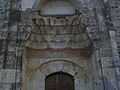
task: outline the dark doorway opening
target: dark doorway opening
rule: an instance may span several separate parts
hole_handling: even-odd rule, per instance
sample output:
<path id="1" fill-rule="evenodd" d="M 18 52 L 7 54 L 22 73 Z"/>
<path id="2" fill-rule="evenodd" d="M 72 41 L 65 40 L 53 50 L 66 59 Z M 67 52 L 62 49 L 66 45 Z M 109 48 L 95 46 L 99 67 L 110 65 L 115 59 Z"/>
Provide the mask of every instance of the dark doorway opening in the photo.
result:
<path id="1" fill-rule="evenodd" d="M 54 73 L 47 76 L 45 82 L 45 90 L 74 90 L 74 77 L 66 73 L 62 72 L 56 72 L 58 73 Z"/>

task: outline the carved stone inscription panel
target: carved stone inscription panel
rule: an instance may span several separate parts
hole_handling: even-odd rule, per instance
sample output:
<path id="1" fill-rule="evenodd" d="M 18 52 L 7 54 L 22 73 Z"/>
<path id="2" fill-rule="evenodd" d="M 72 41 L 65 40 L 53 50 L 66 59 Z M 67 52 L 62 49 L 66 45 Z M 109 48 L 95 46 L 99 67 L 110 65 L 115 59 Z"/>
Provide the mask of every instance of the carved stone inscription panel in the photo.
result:
<path id="1" fill-rule="evenodd" d="M 32 29 L 31 34 L 26 45 L 28 47 L 39 49 L 44 48 L 84 48 L 89 47 L 90 43 L 89 38 L 86 31 L 85 26 L 82 22 L 81 17 L 77 15 L 73 16 L 63 16 L 59 17 L 45 16 L 41 16 L 37 15 L 37 16 L 34 15 L 32 20 L 33 22 L 33 31 Z"/>

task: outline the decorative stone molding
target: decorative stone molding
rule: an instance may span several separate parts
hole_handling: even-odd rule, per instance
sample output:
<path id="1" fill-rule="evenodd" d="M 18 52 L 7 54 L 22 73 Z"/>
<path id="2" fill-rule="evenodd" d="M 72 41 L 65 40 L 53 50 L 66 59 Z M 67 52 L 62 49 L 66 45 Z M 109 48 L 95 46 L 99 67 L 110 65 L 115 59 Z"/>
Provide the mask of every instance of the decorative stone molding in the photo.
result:
<path id="1" fill-rule="evenodd" d="M 30 70 L 30 67 L 28 71 L 28 67 L 27 69 L 27 72 L 25 73 L 29 73 L 25 75 L 28 75 L 26 76 L 25 77 L 27 81 L 24 81 L 24 83 L 28 83 L 26 89 L 24 90 L 45 90 L 45 80 L 46 76 L 47 76 L 53 73 L 63 71 L 61 72 L 65 72 L 73 76 L 74 76 L 75 86 L 75 90 L 83 89 L 84 90 L 91 90 L 89 89 L 88 89 L 89 83 L 87 82 L 89 79 L 90 78 L 86 75 L 88 75 L 86 70 L 78 65 L 72 62 L 64 60 L 55 60 L 57 61 L 53 61 L 47 62 L 43 64 L 41 64 L 41 65 L 34 68 L 34 66 L 31 66 L 32 69 Z M 29 70 L 31 71 L 29 72 L 28 72 Z"/>
<path id="2" fill-rule="evenodd" d="M 27 40 L 26 47 L 35 48 L 35 49 L 50 48 L 85 48 L 90 47 L 91 43 L 90 39 L 89 38 L 88 34 L 86 30 L 86 26 L 85 24 L 87 19 L 84 17 L 80 15 L 66 16 L 57 17 L 47 16 L 41 16 L 37 14 L 33 15 L 32 19 L 33 23 L 33 27 L 31 32 Z"/>

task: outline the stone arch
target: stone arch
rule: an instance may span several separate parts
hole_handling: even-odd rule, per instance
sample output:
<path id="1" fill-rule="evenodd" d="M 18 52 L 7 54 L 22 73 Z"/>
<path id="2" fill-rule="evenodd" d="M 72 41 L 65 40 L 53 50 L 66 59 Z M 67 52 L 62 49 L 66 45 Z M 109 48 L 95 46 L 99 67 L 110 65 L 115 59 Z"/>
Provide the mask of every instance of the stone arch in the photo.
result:
<path id="1" fill-rule="evenodd" d="M 88 6 L 83 6 L 87 4 L 90 3 L 87 0 L 75 0 L 73 1 L 73 0 L 59 0 L 64 2 L 65 1 L 66 2 L 66 1 L 69 2 L 72 5 L 72 7 L 74 7 L 75 13 L 77 13 L 77 14 L 83 14 L 84 15 L 85 12 L 84 12 L 84 8 L 85 10 L 89 10 L 89 7 Z M 46 2 L 51 2 L 52 0 L 36 0 L 32 8 L 33 8 L 33 10 L 41 11 L 42 6 L 44 6 L 44 3 L 46 3 Z M 54 1 L 54 0 L 53 0 Z"/>
<path id="2" fill-rule="evenodd" d="M 85 82 L 87 78 L 88 78 L 86 74 L 88 73 L 84 70 L 85 69 L 79 66 L 81 65 L 78 65 L 72 62 L 63 60 L 58 60 L 60 61 L 47 62 L 41 65 L 35 70 L 34 71 L 32 78 L 29 82 L 30 82 L 32 83 L 27 86 L 28 90 L 45 90 L 45 78 L 49 75 L 56 72 L 62 72 L 67 73 L 74 77 L 75 89 L 75 90 L 79 90 L 81 88 L 83 90 L 88 90 L 87 83 Z"/>
<path id="3" fill-rule="evenodd" d="M 85 72 L 84 68 L 81 66 L 77 64 L 76 63 L 69 60 L 51 60 L 49 61 L 44 63 L 40 65 L 39 69 L 42 73 L 43 71 L 45 76 L 46 76 L 52 73 L 62 71 L 62 72 L 66 72 L 73 76 L 75 76 L 75 75 L 78 71 Z M 68 68 L 66 68 L 66 65 L 67 63 L 67 67 L 70 67 Z"/>
<path id="4" fill-rule="evenodd" d="M 75 13 L 75 14 L 71 16 L 75 17 L 77 18 L 73 18 L 75 19 L 71 22 L 70 21 L 70 25 L 73 24 L 78 24 L 76 27 L 80 28 L 78 27 L 83 28 L 79 30 L 78 28 L 76 31 L 77 32 L 81 32 L 82 30 L 85 35 L 86 33 L 86 37 L 89 39 L 86 41 L 87 40 L 82 40 L 88 42 L 92 43 L 90 38 L 91 38 L 87 29 L 88 25 L 89 15 L 87 15 L 84 11 L 83 13 L 80 9 L 82 8 L 79 8 L 84 6 L 80 5 L 82 4 L 79 4 L 80 7 L 78 7 L 77 3 L 78 5 L 78 2 L 81 3 L 85 2 L 83 1 L 85 0 L 76 1 L 78 0 L 72 1 L 74 0 L 66 0 L 64 1 L 68 1 L 72 3 L 74 2 L 73 8 L 74 6 L 76 11 L 77 8 L 77 12 L 78 12 L 80 13 Z M 45 1 L 48 2 L 52 0 L 36 0 L 36 1 L 33 7 L 33 11 L 34 10 L 38 11 L 36 10 L 37 8 L 39 12 L 40 11 L 37 7 L 38 6 L 42 6 L 39 4 Z M 46 22 L 46 26 L 49 22 L 48 23 L 49 19 L 47 21 L 47 19 L 49 16 L 48 14 L 48 17 L 45 16 L 45 18 L 44 15 L 41 15 L 40 12 L 38 16 L 38 12 L 36 16 L 37 17 L 39 17 L 43 19 L 44 18 L 44 22 L 45 24 Z M 46 46 L 45 44 L 44 47 L 49 47 L 50 49 L 48 42 Z M 68 25 L 68 23 L 66 23 L 67 22 L 68 19 L 66 18 L 65 17 L 66 21 L 65 23 L 67 24 L 65 25 Z M 43 28 L 45 27 L 41 27 L 45 30 L 41 30 L 44 32 L 48 32 Z M 74 27 L 70 28 L 70 32 L 73 32 L 72 28 Z M 43 38 L 44 38 L 43 40 L 47 42 L 48 41 L 44 39 L 46 38 L 42 37 Z M 53 16 L 51 16 L 49 17 L 52 18 L 53 18 Z M 27 39 L 28 43 L 30 40 Z M 72 41 L 73 40 L 69 40 L 68 42 Z M 86 10 L 89 8 L 84 8 Z M 65 15 L 62 16 L 66 17 L 68 15 L 63 16 Z M 41 40 L 37 40 L 38 42 Z M 41 46 L 39 45 L 38 45 L 36 46 Z M 61 0 L 63 1 L 65 0 Z M 41 19 L 40 21 L 42 21 Z M 33 31 L 32 29 L 31 31 Z"/>
<path id="5" fill-rule="evenodd" d="M 73 0 L 75 1 L 71 0 L 65 0 L 66 1 L 70 1 L 68 2 L 72 3 L 73 6 L 77 9 L 78 8 L 79 10 L 80 7 L 84 7 L 83 4 L 88 1 L 84 0 Z M 40 5 L 41 6 L 46 2 L 51 1 L 49 0 L 36 0 L 33 6 L 33 9 L 37 9 Z M 63 1 L 64 1 L 64 0 L 63 0 Z"/>
<path id="6" fill-rule="evenodd" d="M 67 73 L 61 72 L 56 72 L 54 73 L 53 73 L 49 75 L 45 78 L 45 90 L 54 90 L 52 89 L 57 90 L 55 89 L 64 90 L 66 88 L 68 90 L 74 90 L 74 80 L 73 76 Z"/>
<path id="7" fill-rule="evenodd" d="M 59 72 L 55 72 L 45 77 L 47 78 L 53 75 L 60 74 L 65 74 L 71 77 L 74 77 L 68 73 L 60 71 Z"/>
<path id="8" fill-rule="evenodd" d="M 33 68 L 34 67 L 30 67 L 32 68 L 32 77 L 31 79 L 27 80 L 26 85 L 27 83 L 26 87 L 27 86 L 25 90 L 45 90 L 45 77 L 50 74 L 61 71 L 69 74 L 73 76 L 74 76 L 75 80 L 75 90 L 80 90 L 78 89 L 85 90 L 92 90 L 88 87 L 91 85 L 87 85 L 90 83 L 86 83 L 86 79 L 88 79 L 87 72 L 85 69 L 75 62 L 74 63 L 74 59 L 72 60 L 62 60 L 62 57 L 61 60 L 58 60 L 59 58 L 55 60 L 52 60 L 53 58 L 51 60 L 47 61 L 46 61 L 38 66 L 38 67 Z M 75 19 L 72 21 L 78 24 L 81 22 L 80 26 L 81 25 L 84 28 L 86 28 L 87 24 L 87 16 L 86 16 L 83 14 L 82 14 L 78 16 L 78 14 L 73 16 L 74 17 L 78 17 L 80 20 L 80 22 L 76 22 L 78 21 Z M 36 47 L 39 46 L 38 42 L 37 44 L 36 42 L 34 47 L 34 45 L 30 45 L 26 46 L 28 45 L 25 46 L 28 47 L 35 49 L 41 50 L 41 47 Z M 41 15 L 37 16 L 36 14 L 36 18 L 42 18 L 44 17 L 46 20 L 46 17 L 43 16 L 39 16 Z M 88 38 L 87 39 L 87 40 L 86 39 L 81 41 L 86 41 L 87 45 L 89 42 L 87 42 L 90 39 Z M 83 32 L 83 34 L 87 35 L 87 38 L 88 36 L 88 34 L 86 32 Z M 34 42 L 33 42 L 29 40 L 27 40 L 31 42 L 30 43 L 34 44 Z M 46 47 L 44 44 L 45 48 L 43 46 L 42 49 L 46 49 Z M 28 77 L 26 77 L 27 79 L 28 79 Z M 25 61 L 27 62 L 26 59 Z M 73 22 L 72 24 L 74 24 Z M 84 46 L 83 48 L 85 48 Z M 29 70 L 28 71 L 29 73 Z M 30 73 L 31 75 L 31 72 Z"/>

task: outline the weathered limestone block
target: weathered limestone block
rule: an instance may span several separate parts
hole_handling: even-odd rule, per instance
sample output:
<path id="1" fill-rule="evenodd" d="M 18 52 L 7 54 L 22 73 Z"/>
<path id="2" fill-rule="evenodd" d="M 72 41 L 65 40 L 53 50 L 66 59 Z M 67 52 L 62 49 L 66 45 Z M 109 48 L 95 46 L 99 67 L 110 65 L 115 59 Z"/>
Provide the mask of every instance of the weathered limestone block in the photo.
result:
<path id="1" fill-rule="evenodd" d="M 18 69 L 17 71 L 13 69 L 14 70 L 10 69 L 5 69 L 7 70 L 2 69 L 1 71 L 0 69 L 0 83 L 13 83 L 18 82 L 16 83 L 20 82 L 20 74 Z"/>
<path id="2" fill-rule="evenodd" d="M 11 84 L 1 84 L 0 82 L 0 90 L 10 90 L 11 88 Z"/>

